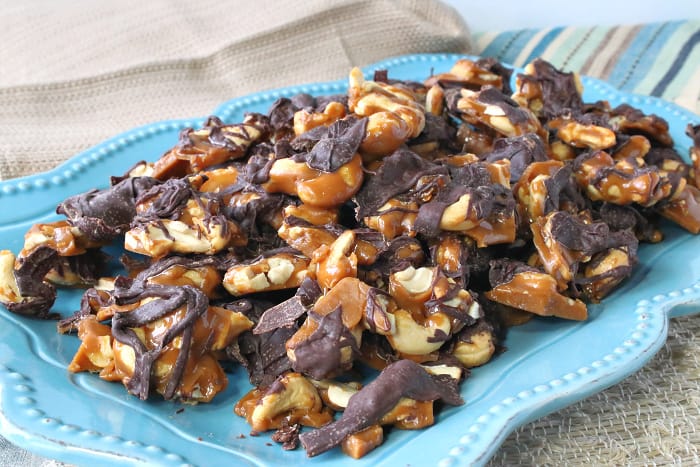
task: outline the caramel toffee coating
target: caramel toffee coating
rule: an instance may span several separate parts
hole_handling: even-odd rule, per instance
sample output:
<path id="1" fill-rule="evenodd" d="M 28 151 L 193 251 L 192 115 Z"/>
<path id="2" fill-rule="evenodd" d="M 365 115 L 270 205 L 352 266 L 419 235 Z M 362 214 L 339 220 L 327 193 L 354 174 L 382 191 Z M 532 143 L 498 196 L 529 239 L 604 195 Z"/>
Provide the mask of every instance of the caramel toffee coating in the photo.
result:
<path id="1" fill-rule="evenodd" d="M 387 366 L 375 379 L 350 398 L 348 405 L 340 419 L 311 432 L 304 433 L 299 437 L 309 457 L 313 457 L 337 446 L 348 436 L 358 432 L 376 423 L 397 404 L 403 396 L 420 401 L 433 401 L 439 399 L 450 405 L 460 405 L 464 403 L 458 392 L 456 384 L 449 385 L 439 384 L 418 364 L 409 360 L 401 360 Z"/>
<path id="2" fill-rule="evenodd" d="M 527 166 L 533 162 L 548 160 L 546 153 L 544 144 L 539 136 L 535 134 L 526 134 L 526 135 L 497 139 L 494 143 L 493 150 L 480 156 L 480 159 L 489 162 L 494 162 L 498 160 L 507 159 L 510 161 L 510 182 L 516 182 L 521 176 Z"/>
<path id="3" fill-rule="evenodd" d="M 57 207 L 56 212 L 65 215 L 71 223 L 93 241 L 110 241 L 116 236 L 125 232 L 136 214 L 136 198 L 160 182 L 150 177 L 132 177 L 123 180 L 108 189 L 102 190 L 94 190 L 68 198 Z"/>

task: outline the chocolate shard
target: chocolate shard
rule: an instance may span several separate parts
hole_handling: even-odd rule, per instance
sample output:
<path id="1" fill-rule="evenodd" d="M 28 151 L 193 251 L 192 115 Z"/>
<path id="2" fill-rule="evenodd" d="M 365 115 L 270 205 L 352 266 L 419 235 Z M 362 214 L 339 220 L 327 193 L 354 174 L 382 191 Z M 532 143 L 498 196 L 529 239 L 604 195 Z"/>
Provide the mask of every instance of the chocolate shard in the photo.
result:
<path id="1" fill-rule="evenodd" d="M 637 237 L 629 230 L 611 232 L 609 226 L 603 222 L 586 223 L 577 217 L 565 211 L 560 211 L 552 215 L 550 222 L 551 226 L 551 234 L 553 239 L 568 249 L 582 252 L 587 256 L 591 256 L 606 249 L 623 246 L 629 247 L 631 256 L 637 253 Z"/>
<path id="2" fill-rule="evenodd" d="M 547 178 L 544 182 L 547 192 L 545 199 L 545 206 L 544 213 L 547 214 L 553 211 L 560 210 L 564 203 L 568 203 L 579 211 L 584 209 L 587 205 L 586 198 L 583 197 L 573 175 L 573 170 L 571 165 L 567 164 L 556 171 L 551 177 Z"/>
<path id="3" fill-rule="evenodd" d="M 299 343 L 294 349 L 295 360 L 292 365 L 294 370 L 319 380 L 331 377 L 350 368 L 354 358 L 349 361 L 344 361 L 342 349 L 350 348 L 354 357 L 359 351 L 356 340 L 350 331 L 342 322 L 342 310 L 340 306 L 329 314 L 322 317 L 318 323 L 318 328 L 305 340 Z"/>
<path id="4" fill-rule="evenodd" d="M 255 334 L 251 331 L 247 331 L 238 336 L 236 340 L 226 348 L 227 356 L 241 364 L 248 372 L 250 383 L 256 386 L 263 387 L 271 385 L 277 378 L 281 374 L 292 369 L 291 364 L 287 356 L 285 344 L 297 330 L 299 326 L 294 325 L 287 327 L 281 327 L 262 334 Z M 265 310 L 271 307 L 272 303 L 242 299 L 231 303 L 221 304 L 225 308 L 243 313 L 252 321 L 256 323 Z"/>
<path id="5" fill-rule="evenodd" d="M 448 172 L 445 167 L 426 160 L 410 150 L 404 148 L 400 148 L 389 156 L 383 159 L 383 163 L 376 173 L 367 177 L 365 182 L 355 198 L 358 205 L 357 214 L 357 220 L 376 213 L 389 199 L 413 189 L 422 176 L 439 175 L 447 176 Z"/>
<path id="6" fill-rule="evenodd" d="M 303 305 L 300 297 L 294 296 L 266 310 L 262 315 L 253 331 L 254 334 L 261 334 L 269 332 L 279 328 L 291 326 L 295 324 L 297 319 L 306 313 L 309 310 Z"/>
<path id="7" fill-rule="evenodd" d="M 432 401 L 440 399 L 451 405 L 460 405 L 464 403 L 457 390 L 457 385 L 441 385 L 418 364 L 409 360 L 401 360 L 387 366 L 375 379 L 350 398 L 346 409 L 340 419 L 313 431 L 301 435 L 300 440 L 309 457 L 318 455 L 338 445 L 348 436 L 376 423 L 397 404 L 403 396 L 420 401 Z"/>
<path id="8" fill-rule="evenodd" d="M 490 261 L 489 278 L 489 282 L 492 288 L 496 288 L 498 285 L 509 283 L 515 275 L 524 272 L 542 272 L 542 271 L 525 263 L 515 260 L 504 258 Z"/>
<path id="9" fill-rule="evenodd" d="M 135 201 L 140 195 L 159 183 L 156 179 L 149 177 L 132 177 L 123 180 L 110 188 L 102 190 L 93 190 L 68 198 L 59 205 L 55 211 L 59 214 L 64 214 L 72 225 L 76 227 L 90 239 L 98 242 L 109 241 L 128 230 L 131 222 L 136 213 Z"/>
<path id="10" fill-rule="evenodd" d="M 558 70 L 551 64 L 541 59 L 536 59 L 533 63 L 535 71 L 535 77 L 524 75 L 518 75 L 523 79 L 533 79 L 538 82 L 542 90 L 542 99 L 543 103 L 542 114 L 545 119 L 550 119 L 571 111 L 573 115 L 581 114 L 583 107 L 583 103 L 582 98 L 577 89 L 575 78 L 573 73 L 565 73 Z"/>
<path id="11" fill-rule="evenodd" d="M 548 160 L 544 144 L 539 136 L 533 133 L 524 134 L 526 135 L 497 139 L 494 143 L 494 150 L 479 157 L 486 162 L 494 162 L 499 160 L 506 159 L 510 161 L 510 182 L 516 182 L 530 163 L 537 161 L 544 161 Z"/>
<path id="12" fill-rule="evenodd" d="M 326 128 L 326 133 L 313 147 L 306 157 L 306 162 L 309 167 L 325 172 L 333 172 L 349 162 L 355 155 L 361 143 L 364 138 L 368 120 L 367 118 L 358 119 L 354 117 L 349 117 L 335 122 Z"/>
<path id="13" fill-rule="evenodd" d="M 56 251 L 46 246 L 39 246 L 28 255 L 20 259 L 14 271 L 14 275 L 19 292 L 23 300 L 16 303 L 9 302 L 4 304 L 8 310 L 14 313 L 29 317 L 43 319 L 57 319 L 60 315 L 49 312 L 56 298 L 56 288 L 44 280 L 47 273 L 57 264 L 60 259 Z"/>

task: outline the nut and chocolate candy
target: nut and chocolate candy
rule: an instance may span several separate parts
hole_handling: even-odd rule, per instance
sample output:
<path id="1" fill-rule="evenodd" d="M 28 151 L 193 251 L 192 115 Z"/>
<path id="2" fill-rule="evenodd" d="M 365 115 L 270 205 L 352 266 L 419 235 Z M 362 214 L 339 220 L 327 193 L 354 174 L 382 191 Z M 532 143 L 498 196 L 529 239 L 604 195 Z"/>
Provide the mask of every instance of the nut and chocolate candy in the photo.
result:
<path id="1" fill-rule="evenodd" d="M 10 250 L 0 250 L 0 302 L 11 312 L 26 316 L 43 319 L 52 319 L 58 316 L 50 312 L 56 297 L 56 290 L 54 286 L 45 281 L 45 277 L 58 261 L 58 254 L 55 250 L 47 246 L 40 246 L 33 249 L 30 253 L 19 260 L 15 262 L 15 256 Z"/>
<path id="2" fill-rule="evenodd" d="M 638 242 L 661 242 L 660 220 L 665 217 L 693 233 L 700 233 L 700 125 L 689 125 L 690 164 L 676 152 L 666 121 L 623 104 L 613 109 L 608 102 L 583 103 L 580 79 L 538 58 L 517 76 L 515 93 L 510 86 L 512 71 L 494 59 L 462 60 L 449 70 L 418 82 L 390 79 L 385 69 L 366 80 L 359 69 L 351 70 L 347 95 L 317 96 L 303 94 L 277 99 L 266 114 L 247 114 L 241 123 L 225 123 L 212 116 L 200 128 L 182 130 L 179 142 L 155 162 L 139 162 L 121 176 L 112 177 L 111 187 L 70 197 L 56 208 L 66 219 L 32 226 L 17 260 L 12 252 L 0 250 L 0 302 L 13 313 L 50 319 L 57 286 L 86 286 L 78 312 L 57 322 L 59 333 L 76 332 L 81 342 L 68 370 L 96 372 L 103 379 L 123 383 L 131 394 L 144 399 L 155 393 L 167 399 L 206 403 L 226 388 L 228 378 L 221 361 L 241 364 L 254 388 L 236 404 L 235 413 L 246 418 L 254 432 L 273 430 L 272 439 L 291 450 L 300 442 L 311 457 L 337 446 L 356 459 L 383 443 L 385 426 L 414 430 L 434 424 L 434 401 L 461 405 L 458 388 L 472 368 L 488 363 L 500 350 L 506 327 L 523 324 L 537 315 L 584 321 L 588 303 L 601 301 L 628 278 L 637 264 Z M 126 274 L 100 278 L 97 266 L 105 260 L 101 249 L 116 240 L 133 253 L 122 261 Z M 381 372 L 375 378 L 364 374 L 363 364 Z M 301 434 L 302 425 L 319 429 Z"/>
<path id="3" fill-rule="evenodd" d="M 583 107 L 582 95 L 582 86 L 578 75 L 574 73 L 565 73 L 558 70 L 549 63 L 538 58 L 526 66 L 524 74 L 518 74 L 516 78 L 516 91 L 512 98 L 524 107 L 531 109 L 539 117 L 548 120 L 568 112 L 575 114 L 580 113 Z"/>
<path id="4" fill-rule="evenodd" d="M 374 157 L 380 157 L 390 154 L 409 139 L 419 136 L 425 127 L 425 112 L 412 90 L 405 86 L 394 85 L 365 79 L 362 73 L 358 68 L 354 68 L 349 74 L 349 99 L 348 103 L 350 111 L 361 117 L 368 117 L 365 133 L 360 149 L 361 153 Z"/>
<path id="5" fill-rule="evenodd" d="M 636 255 L 638 240 L 631 230 L 620 230 L 611 232 L 609 226 L 603 222 L 589 222 L 565 211 L 556 211 L 539 218 L 531 224 L 534 245 L 537 249 L 540 261 L 544 268 L 556 281 L 560 290 L 565 290 L 574 277 L 580 264 L 589 262 L 594 255 L 610 249 L 620 249 L 629 256 L 628 260 L 630 264 L 636 261 Z"/>
<path id="6" fill-rule="evenodd" d="M 464 403 L 456 389 L 456 380 L 453 380 L 455 384 L 444 384 L 444 379 L 439 382 L 418 364 L 409 360 L 401 360 L 388 366 L 371 382 L 350 398 L 347 407 L 340 419 L 313 431 L 301 435 L 300 440 L 308 455 L 312 457 L 320 454 L 342 443 L 344 439 L 377 423 L 399 403 L 402 398 L 409 398 L 418 401 L 434 401 L 439 399 L 450 405 L 460 405 Z"/>
<path id="7" fill-rule="evenodd" d="M 136 200 L 144 193 L 160 183 L 153 178 L 149 177 L 131 177 L 123 180 L 108 189 L 100 190 L 92 190 L 86 193 L 70 197 L 57 206 L 56 212 L 66 216 L 70 225 L 74 226 L 89 239 L 96 242 L 109 242 L 119 235 L 126 232 L 136 214 Z"/>
<path id="8" fill-rule="evenodd" d="M 661 146 L 668 147 L 673 146 L 673 140 L 669 132 L 668 122 L 654 114 L 646 114 L 640 110 L 632 107 L 628 104 L 621 104 L 610 111 L 610 119 L 609 123 L 614 130 L 623 133 L 631 135 L 640 134 L 646 137 L 651 141 Z"/>
<path id="9" fill-rule="evenodd" d="M 587 319 L 587 306 L 580 300 L 565 296 L 558 291 L 556 280 L 548 274 L 523 263 L 511 260 L 496 260 L 491 263 L 489 278 L 493 288 L 484 295 L 490 300 L 543 316 L 554 316 L 580 321 Z"/>
<path id="10" fill-rule="evenodd" d="M 264 115 L 249 113 L 241 124 L 226 125 L 218 117 L 210 116 L 201 129 L 186 128 L 181 131 L 179 143 L 154 163 L 152 176 L 160 181 L 175 177 L 182 177 L 186 175 L 199 172 L 213 166 L 244 157 L 252 144 L 266 136 L 270 128 L 269 120 Z"/>
<path id="11" fill-rule="evenodd" d="M 254 431 L 258 432 L 281 428 L 284 422 L 292 425 L 297 423 L 308 426 L 317 427 L 328 424 L 332 419 L 331 411 L 323 407 L 322 401 L 315 386 L 304 376 L 298 373 L 291 372 L 280 376 L 268 387 L 252 390 L 235 405 L 235 413 L 246 418 Z"/>
<path id="12" fill-rule="evenodd" d="M 543 130 L 536 116 L 527 108 L 523 108 L 515 101 L 494 87 L 488 86 L 477 92 L 462 88 L 458 90 L 448 89 L 446 98 L 449 111 L 467 123 L 485 125 L 506 137 L 520 136 L 529 133 L 543 134 Z"/>
<path id="13" fill-rule="evenodd" d="M 692 145 L 689 149 L 689 154 L 693 169 L 693 177 L 696 187 L 700 188 L 700 124 L 696 125 L 689 124 L 686 128 L 686 134 L 692 141 Z"/>
<path id="14" fill-rule="evenodd" d="M 142 399 L 147 399 L 152 391 L 158 392 L 166 399 L 178 398 L 187 401 L 209 401 L 226 387 L 228 380 L 218 361 L 217 352 L 222 352 L 239 334 L 253 327 L 253 322 L 240 313 L 210 305 L 207 295 L 196 286 L 169 281 L 165 274 L 172 273 L 174 267 L 184 267 L 193 271 L 211 264 L 211 258 L 186 262 L 176 257 L 155 263 L 132 279 L 120 275 L 116 280 L 108 302 L 122 308 L 112 313 L 110 326 L 99 323 L 98 316 L 82 310 L 76 322 L 70 324 L 72 328 L 77 327 L 82 343 L 69 367 L 71 371 L 99 371 L 102 379 L 122 381 L 130 392 Z"/>
<path id="15" fill-rule="evenodd" d="M 592 201 L 605 201 L 615 204 L 623 205 L 633 203 L 646 207 L 654 205 L 660 201 L 674 198 L 682 191 L 687 181 L 675 174 L 666 172 L 653 165 L 646 165 L 643 159 L 637 158 L 632 158 L 616 161 L 605 151 L 594 151 L 582 154 L 576 158 L 573 165 L 574 173 L 580 186 L 585 189 L 586 194 Z"/>
<path id="16" fill-rule="evenodd" d="M 124 246 L 127 250 L 156 258 L 161 258 L 171 253 L 190 254 L 215 254 L 233 243 L 244 244 L 246 240 L 237 224 L 221 213 L 222 209 L 221 202 L 218 198 L 198 191 L 197 186 L 203 179 L 171 179 L 141 194 L 136 203 L 137 214 L 132 221 L 130 229 L 126 232 Z"/>
<path id="17" fill-rule="evenodd" d="M 491 69 L 491 63 L 483 60 L 474 61 L 467 59 L 459 59 L 449 71 L 450 72 L 437 74 L 430 77 L 424 83 L 426 87 L 430 87 L 438 85 L 444 88 L 456 87 L 457 88 L 466 88 L 478 91 L 483 86 L 490 85 L 502 90 L 504 89 L 504 77 Z M 509 81 L 509 75 L 505 81 Z"/>

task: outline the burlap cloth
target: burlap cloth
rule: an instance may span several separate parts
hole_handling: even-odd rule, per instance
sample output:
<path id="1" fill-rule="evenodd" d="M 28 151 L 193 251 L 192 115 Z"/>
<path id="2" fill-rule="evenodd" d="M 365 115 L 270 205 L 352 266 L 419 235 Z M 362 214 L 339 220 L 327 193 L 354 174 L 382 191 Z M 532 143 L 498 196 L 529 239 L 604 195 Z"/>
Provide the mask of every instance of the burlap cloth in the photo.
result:
<path id="1" fill-rule="evenodd" d="M 473 51 L 468 28 L 457 14 L 440 3 L 402 0 L 364 1 L 222 1 L 124 0 L 111 2 L 30 0 L 3 5 L 0 21 L 0 180 L 48 170 L 74 154 L 129 128 L 163 119 L 204 116 L 224 100 L 247 93 L 285 85 L 342 78 L 351 66 L 367 64 L 391 56 L 412 53 Z M 511 435 L 492 460 L 492 465 L 597 465 L 700 464 L 700 436 L 695 427 L 700 425 L 700 320 L 693 318 L 673 319 L 667 344 L 644 369 L 619 384 L 580 403 L 525 426 Z M 0 466 L 55 465 L 54 461 L 43 459 L 13 446 L 0 437 Z"/>

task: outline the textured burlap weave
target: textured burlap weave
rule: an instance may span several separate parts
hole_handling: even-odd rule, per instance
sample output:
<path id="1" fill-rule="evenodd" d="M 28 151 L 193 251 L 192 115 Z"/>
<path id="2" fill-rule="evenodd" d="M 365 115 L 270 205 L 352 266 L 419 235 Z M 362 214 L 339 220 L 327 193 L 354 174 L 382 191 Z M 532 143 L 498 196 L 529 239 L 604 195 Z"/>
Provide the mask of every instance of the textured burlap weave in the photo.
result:
<path id="1" fill-rule="evenodd" d="M 439 3 L 406 0 L 360 1 L 256 1 L 252 2 L 137 0 L 110 2 L 75 1 L 67 3 L 31 0 L 3 10 L 0 43 L 0 180 L 46 170 L 104 139 L 135 126 L 170 118 L 186 118 L 207 115 L 222 101 L 252 92 L 288 85 L 343 78 L 352 66 L 371 63 L 393 55 L 423 52 L 470 52 L 470 37 L 461 17 Z"/>
<path id="2" fill-rule="evenodd" d="M 406 0 L 360 1 L 211 1 L 124 0 L 115 2 L 29 0 L 2 6 L 0 26 L 0 180 L 47 170 L 84 149 L 132 127 L 164 119 L 204 116 L 224 100 L 259 90 L 300 83 L 343 78 L 351 66 L 367 64 L 391 56 L 412 53 L 449 52 L 466 53 L 472 50 L 469 32 L 458 15 L 438 3 Z M 494 465 L 700 465 L 700 436 L 695 427 L 700 425 L 700 318 L 673 319 L 667 344 L 644 369 L 619 384 L 580 403 L 525 426 L 511 435 L 490 463 Z M 17 449 L 0 437 L 0 466 L 48 466 L 57 464 Z"/>

